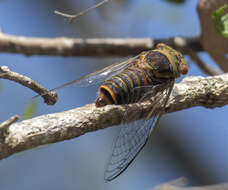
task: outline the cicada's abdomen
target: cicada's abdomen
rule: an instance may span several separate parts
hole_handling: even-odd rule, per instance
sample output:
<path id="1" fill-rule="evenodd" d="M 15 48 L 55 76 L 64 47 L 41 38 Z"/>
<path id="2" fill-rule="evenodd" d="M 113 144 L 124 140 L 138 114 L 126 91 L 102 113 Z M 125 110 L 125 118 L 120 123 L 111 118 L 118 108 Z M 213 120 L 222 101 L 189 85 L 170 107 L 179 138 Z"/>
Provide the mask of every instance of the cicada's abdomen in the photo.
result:
<path id="1" fill-rule="evenodd" d="M 161 53 L 157 51 L 150 51 L 141 54 L 141 56 L 125 69 L 121 72 L 119 74 L 115 75 L 108 80 L 104 82 L 104 84 L 100 86 L 98 94 L 98 98 L 97 98 L 95 103 L 97 107 L 101 107 L 110 104 L 117 104 L 115 105 L 134 103 L 138 101 L 142 97 L 144 90 L 139 87 L 150 86 L 164 83 L 173 78 L 172 66 L 166 56 Z"/>
<path id="2" fill-rule="evenodd" d="M 136 67 L 132 66 L 127 68 L 122 72 L 112 77 L 108 80 L 104 82 L 104 84 L 100 86 L 99 91 L 98 97 L 96 101 L 96 105 L 97 107 L 101 107 L 108 104 L 126 104 L 135 102 L 139 99 L 140 95 L 140 88 L 136 88 L 142 86 L 150 85 L 151 81 L 146 72 L 146 71 L 141 68 Z"/>

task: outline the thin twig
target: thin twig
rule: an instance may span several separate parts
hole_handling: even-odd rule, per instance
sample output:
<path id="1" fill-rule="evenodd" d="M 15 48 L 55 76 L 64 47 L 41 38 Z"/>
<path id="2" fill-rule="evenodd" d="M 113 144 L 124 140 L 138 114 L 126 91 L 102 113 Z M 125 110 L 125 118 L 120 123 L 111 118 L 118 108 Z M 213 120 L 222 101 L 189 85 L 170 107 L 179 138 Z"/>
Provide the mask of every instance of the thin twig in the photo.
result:
<path id="1" fill-rule="evenodd" d="M 0 78 L 7 79 L 18 83 L 31 89 L 43 97 L 45 103 L 49 105 L 52 105 L 56 103 L 58 98 L 56 92 L 52 91 L 48 91 L 47 89 L 40 85 L 30 78 L 26 76 L 19 74 L 15 72 L 10 71 L 8 67 L 6 66 L 1 66 L 0 69 Z"/>
<path id="2" fill-rule="evenodd" d="M 171 38 L 154 39 L 150 38 L 102 38 L 92 39 L 70 38 L 60 37 L 62 38 L 43 38 L 27 37 L 11 35 L 0 33 L 0 52 L 17 53 L 31 56 L 32 55 L 43 55 L 66 56 L 99 56 L 103 57 L 114 56 L 125 56 L 136 55 L 144 51 L 150 50 L 154 48 L 157 43 L 164 43 L 180 51 L 185 54 L 187 54 L 190 48 L 194 52 L 203 51 L 203 50 L 198 37 L 184 38 L 177 37 Z"/>
<path id="3" fill-rule="evenodd" d="M 207 74 L 212 76 L 221 74 L 221 72 L 217 70 L 210 67 L 209 65 L 205 64 L 197 54 L 196 52 L 191 51 L 190 50 L 188 54 L 189 56 L 199 67 L 203 72 Z"/>
<path id="4" fill-rule="evenodd" d="M 15 153 L 36 147 L 42 145 L 74 138 L 89 132 L 94 131 L 112 126 L 121 124 L 124 115 L 127 109 L 129 113 L 134 113 L 134 117 L 129 117 L 130 119 L 126 122 L 129 122 L 146 117 L 151 110 L 152 106 L 151 101 L 146 102 L 119 106 L 111 105 L 98 108 L 93 104 L 88 105 L 67 111 L 45 115 L 15 123 L 10 126 L 8 130 L 8 135 L 3 139 L 0 138 L 0 145 L 0 159 L 5 158 Z M 228 104 L 228 74 L 221 75 L 210 77 L 186 77 L 180 84 L 175 84 L 172 93 L 165 109 L 165 113 L 186 109 L 197 106 L 200 106 L 208 108 L 222 107 Z"/>
<path id="5" fill-rule="evenodd" d="M 89 8 L 74 15 L 72 15 L 60 12 L 61 11 L 54 11 L 54 13 L 64 17 L 68 19 L 71 24 L 76 18 L 85 14 L 91 11 L 92 10 L 97 8 L 101 6 L 110 1 L 112 0 L 103 0 L 103 1 Z"/>

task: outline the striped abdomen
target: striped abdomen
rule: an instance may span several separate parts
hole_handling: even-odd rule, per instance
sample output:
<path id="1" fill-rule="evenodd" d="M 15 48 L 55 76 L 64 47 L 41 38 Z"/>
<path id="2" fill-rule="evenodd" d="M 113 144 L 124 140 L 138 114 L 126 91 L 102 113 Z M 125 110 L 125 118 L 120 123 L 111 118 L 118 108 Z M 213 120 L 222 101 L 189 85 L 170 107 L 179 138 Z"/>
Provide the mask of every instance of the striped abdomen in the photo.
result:
<path id="1" fill-rule="evenodd" d="M 173 74 L 172 70 L 171 65 L 168 60 L 164 55 L 159 52 L 154 51 L 150 51 L 142 54 L 139 58 L 128 67 L 118 74 L 113 76 L 109 80 L 105 81 L 103 85 L 100 86 L 97 100 L 95 102 L 97 107 L 101 107 L 110 104 L 124 104 L 135 103 L 141 98 L 145 91 L 142 87 L 155 85 L 164 83 L 173 78 Z"/>

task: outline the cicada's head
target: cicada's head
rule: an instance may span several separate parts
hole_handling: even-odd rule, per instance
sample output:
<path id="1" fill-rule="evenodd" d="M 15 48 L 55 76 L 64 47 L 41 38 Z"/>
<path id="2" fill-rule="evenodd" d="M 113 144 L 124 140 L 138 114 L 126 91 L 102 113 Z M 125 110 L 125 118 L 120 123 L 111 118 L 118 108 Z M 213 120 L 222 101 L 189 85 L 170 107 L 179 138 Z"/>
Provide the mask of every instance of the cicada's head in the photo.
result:
<path id="1" fill-rule="evenodd" d="M 170 47 L 165 44 L 161 43 L 160 43 L 156 45 L 157 49 L 167 57 L 171 64 L 172 65 L 175 76 L 175 77 L 179 77 L 182 74 L 187 74 L 188 72 L 188 68 L 187 64 L 184 59 L 183 55 L 179 52 Z"/>

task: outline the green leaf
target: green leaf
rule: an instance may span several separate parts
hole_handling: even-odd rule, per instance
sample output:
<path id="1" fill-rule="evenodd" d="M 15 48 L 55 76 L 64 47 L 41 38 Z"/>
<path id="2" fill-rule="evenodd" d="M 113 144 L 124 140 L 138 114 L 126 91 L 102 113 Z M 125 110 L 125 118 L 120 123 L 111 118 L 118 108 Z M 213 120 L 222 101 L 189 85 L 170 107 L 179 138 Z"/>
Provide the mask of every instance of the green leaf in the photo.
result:
<path id="1" fill-rule="evenodd" d="M 212 13 L 212 17 L 214 22 L 214 24 L 216 31 L 222 35 L 223 37 L 228 38 L 228 13 L 225 14 L 225 11 L 227 8 L 228 7 L 226 3 L 225 5 L 221 7 Z"/>
<path id="2" fill-rule="evenodd" d="M 33 117 L 35 112 L 35 110 L 37 107 L 37 99 L 33 99 L 33 101 L 32 99 L 28 105 L 27 105 L 23 114 L 23 119 L 29 119 Z"/>

